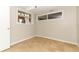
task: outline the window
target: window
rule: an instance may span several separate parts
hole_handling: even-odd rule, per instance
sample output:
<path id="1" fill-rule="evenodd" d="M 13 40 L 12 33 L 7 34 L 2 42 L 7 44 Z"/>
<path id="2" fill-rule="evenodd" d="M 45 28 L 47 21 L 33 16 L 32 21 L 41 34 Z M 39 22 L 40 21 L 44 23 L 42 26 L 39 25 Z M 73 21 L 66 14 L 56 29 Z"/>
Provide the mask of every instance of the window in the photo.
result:
<path id="1" fill-rule="evenodd" d="M 31 22 L 31 14 L 27 13 L 23 11 L 19 11 L 18 9 L 18 22 L 21 23 L 27 23 L 28 20 L 29 22 L 30 24 Z"/>
<path id="2" fill-rule="evenodd" d="M 44 16 L 38 16 L 38 20 L 46 20 L 47 19 L 47 15 L 42 15 Z"/>
<path id="3" fill-rule="evenodd" d="M 52 19 L 60 18 L 62 16 L 62 12 L 56 12 L 58 13 L 53 13 L 40 16 L 38 16 L 38 20 L 41 20 Z"/>
<path id="4" fill-rule="evenodd" d="M 48 19 L 54 19 L 58 18 L 62 16 L 62 12 L 60 12 L 56 13 L 48 14 Z"/>

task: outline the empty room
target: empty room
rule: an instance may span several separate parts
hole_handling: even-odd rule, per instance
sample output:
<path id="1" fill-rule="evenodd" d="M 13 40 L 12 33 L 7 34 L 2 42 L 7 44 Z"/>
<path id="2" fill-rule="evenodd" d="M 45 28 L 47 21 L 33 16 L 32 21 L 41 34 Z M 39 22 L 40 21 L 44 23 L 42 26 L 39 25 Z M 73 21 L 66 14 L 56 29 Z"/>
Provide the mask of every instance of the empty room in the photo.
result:
<path id="1" fill-rule="evenodd" d="M 0 39 L 3 39 L 1 40 L 0 41 L 0 51 L 7 52 L 79 52 L 79 16 L 78 18 L 79 14 L 79 7 L 77 6 L 9 6 L 11 7 L 6 7 L 0 8 L 1 9 L 0 13 L 3 13 L 1 17 L 2 20 L 0 20 L 1 25 L 0 26 L 2 29 L 0 31 L 2 34 L 0 34 L 1 35 L 3 36 Z M 3 31 L 5 32 L 2 32 Z"/>

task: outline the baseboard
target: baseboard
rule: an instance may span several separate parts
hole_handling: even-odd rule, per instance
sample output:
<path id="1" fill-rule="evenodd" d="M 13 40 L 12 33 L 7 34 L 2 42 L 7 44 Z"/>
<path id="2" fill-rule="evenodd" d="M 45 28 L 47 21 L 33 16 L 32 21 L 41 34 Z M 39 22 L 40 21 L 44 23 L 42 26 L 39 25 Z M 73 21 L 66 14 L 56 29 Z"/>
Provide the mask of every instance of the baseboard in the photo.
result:
<path id="1" fill-rule="evenodd" d="M 63 42 L 70 44 L 77 45 L 78 47 L 78 44 L 76 43 L 63 40 L 55 38 L 54 38 L 43 36 L 36 35 L 36 37 L 41 37 L 50 39 L 58 41 Z"/>
<path id="2" fill-rule="evenodd" d="M 79 47 L 77 43 L 66 41 L 60 39 L 54 38 L 43 36 L 35 35 L 37 36 L 33 36 L 23 39 L 13 43 L 11 43 L 11 46 L 21 42 L 32 38 L 35 37 L 41 37 L 50 39 L 63 42 L 71 44 L 76 45 Z"/>
<path id="3" fill-rule="evenodd" d="M 36 36 L 32 36 L 18 41 L 16 42 L 14 42 L 10 44 L 11 46 L 24 41 L 32 38 Z"/>
<path id="4" fill-rule="evenodd" d="M 10 48 L 11 47 L 6 47 L 8 48 L 5 48 L 1 50 L 0 51 L 0 52 L 4 52 L 6 50 Z"/>

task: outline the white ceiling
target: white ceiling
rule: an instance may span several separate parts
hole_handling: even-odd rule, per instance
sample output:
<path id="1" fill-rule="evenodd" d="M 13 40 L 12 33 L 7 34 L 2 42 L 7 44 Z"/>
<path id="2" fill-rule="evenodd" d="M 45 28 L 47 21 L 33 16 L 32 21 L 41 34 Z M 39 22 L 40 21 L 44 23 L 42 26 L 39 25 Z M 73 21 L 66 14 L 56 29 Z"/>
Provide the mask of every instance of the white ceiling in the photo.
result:
<path id="1" fill-rule="evenodd" d="M 28 10 L 30 8 L 31 8 L 33 9 L 29 10 L 31 12 L 35 14 L 41 14 L 54 11 L 54 10 L 56 6 L 37 6 L 37 8 L 33 8 L 35 6 L 17 6 L 23 9 Z"/>
<path id="2" fill-rule="evenodd" d="M 40 14 L 50 12 L 54 11 L 54 8 L 56 7 L 52 6 L 38 6 L 40 7 L 30 10 L 30 11 L 36 14 Z"/>

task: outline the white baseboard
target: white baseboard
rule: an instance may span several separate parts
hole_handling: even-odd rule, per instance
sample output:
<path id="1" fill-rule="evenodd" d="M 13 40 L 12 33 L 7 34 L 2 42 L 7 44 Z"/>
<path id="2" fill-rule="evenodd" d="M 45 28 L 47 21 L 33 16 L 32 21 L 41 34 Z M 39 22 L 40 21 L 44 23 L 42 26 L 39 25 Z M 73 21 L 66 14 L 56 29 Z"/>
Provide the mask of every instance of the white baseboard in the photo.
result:
<path id="1" fill-rule="evenodd" d="M 63 42 L 76 45 L 78 46 L 78 44 L 73 42 L 65 41 L 60 39 L 54 38 L 43 36 L 35 35 L 37 36 L 33 36 L 20 40 L 16 42 L 11 43 L 11 47 L 13 45 L 21 42 L 32 38 L 35 37 L 41 37 L 50 39 Z"/>
<path id="2" fill-rule="evenodd" d="M 10 44 L 11 46 L 24 41 L 32 38 L 36 36 L 32 36 L 18 41 L 17 41 Z"/>
<path id="3" fill-rule="evenodd" d="M 36 35 L 36 37 L 41 37 L 50 39 L 63 42 L 76 45 L 78 46 L 78 44 L 74 42 L 71 42 L 59 39 L 55 38 L 54 38 L 43 36 Z"/>
<path id="4" fill-rule="evenodd" d="M 8 48 L 0 49 L 0 52 L 4 52 L 6 50 L 10 48 L 11 47 L 6 47 Z"/>

